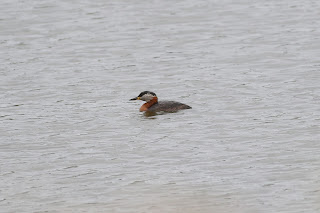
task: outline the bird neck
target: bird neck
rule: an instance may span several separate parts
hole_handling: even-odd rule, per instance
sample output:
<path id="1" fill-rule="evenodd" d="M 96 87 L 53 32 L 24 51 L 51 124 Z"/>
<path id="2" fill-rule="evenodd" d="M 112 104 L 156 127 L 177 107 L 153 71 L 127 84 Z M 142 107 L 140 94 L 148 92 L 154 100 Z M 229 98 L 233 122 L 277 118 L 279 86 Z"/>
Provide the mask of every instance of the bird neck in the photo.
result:
<path id="1" fill-rule="evenodd" d="M 140 111 L 147 111 L 150 107 L 158 102 L 158 98 L 157 97 L 153 97 L 153 99 L 148 102 L 147 102 L 141 106 Z"/>

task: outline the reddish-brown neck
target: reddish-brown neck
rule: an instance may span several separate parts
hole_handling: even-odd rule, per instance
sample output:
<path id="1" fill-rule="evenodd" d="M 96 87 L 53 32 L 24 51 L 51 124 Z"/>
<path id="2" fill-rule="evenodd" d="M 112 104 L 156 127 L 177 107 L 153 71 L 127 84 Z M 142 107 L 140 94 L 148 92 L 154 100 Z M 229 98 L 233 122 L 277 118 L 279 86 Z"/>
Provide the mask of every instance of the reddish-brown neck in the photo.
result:
<path id="1" fill-rule="evenodd" d="M 147 111 L 150 107 L 158 102 L 158 101 L 157 97 L 153 97 L 153 99 L 146 103 L 141 106 L 140 111 L 142 112 L 143 111 Z"/>

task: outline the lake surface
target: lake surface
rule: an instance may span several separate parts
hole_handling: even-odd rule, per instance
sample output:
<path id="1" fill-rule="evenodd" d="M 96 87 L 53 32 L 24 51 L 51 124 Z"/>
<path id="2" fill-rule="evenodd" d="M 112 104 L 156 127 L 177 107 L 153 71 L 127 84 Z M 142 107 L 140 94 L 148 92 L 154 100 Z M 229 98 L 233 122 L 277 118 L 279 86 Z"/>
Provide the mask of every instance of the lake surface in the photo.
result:
<path id="1" fill-rule="evenodd" d="M 151 212 L 194 213 L 201 212 L 234 213 L 280 212 L 285 213 L 320 212 L 320 8 L 320 1 L 312 0 L 231 1 L 177 0 L 61 1 L 40 1 L 6 0 L 1 2 L 0 13 L 0 186 L 0 212 Z M 143 102 L 128 101 L 144 90 L 154 91 L 161 100 L 173 100 L 189 104 L 193 109 L 147 117 L 138 110 Z"/>

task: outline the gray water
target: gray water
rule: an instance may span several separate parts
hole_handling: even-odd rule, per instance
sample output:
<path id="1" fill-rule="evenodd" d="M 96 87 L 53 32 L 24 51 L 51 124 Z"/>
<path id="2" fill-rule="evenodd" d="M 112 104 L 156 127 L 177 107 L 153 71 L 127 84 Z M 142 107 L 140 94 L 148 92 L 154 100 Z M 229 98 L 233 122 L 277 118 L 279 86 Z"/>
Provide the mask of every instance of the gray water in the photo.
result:
<path id="1" fill-rule="evenodd" d="M 0 13 L 0 179 L 0 212 L 188 212 L 233 212 L 237 213 L 276 212 L 320 212 L 320 85 L 320 2 L 316 0 L 280 0 L 262 1 L 246 0 L 230 1 L 161 0 L 77 1 L 41 1 L 1 0 Z M 156 93 L 160 100 L 176 100 L 190 105 L 194 109 L 149 117 L 138 111 L 143 102 L 127 101 L 146 89 Z"/>

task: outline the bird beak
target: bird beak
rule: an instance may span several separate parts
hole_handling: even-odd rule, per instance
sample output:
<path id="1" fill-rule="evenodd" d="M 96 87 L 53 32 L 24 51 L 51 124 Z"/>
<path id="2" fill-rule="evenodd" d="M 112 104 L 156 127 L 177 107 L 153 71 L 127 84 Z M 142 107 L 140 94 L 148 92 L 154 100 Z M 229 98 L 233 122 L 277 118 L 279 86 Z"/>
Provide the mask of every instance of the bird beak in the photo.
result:
<path id="1" fill-rule="evenodd" d="M 130 101 L 136 100 L 140 100 L 140 97 L 137 97 L 130 99 Z"/>

